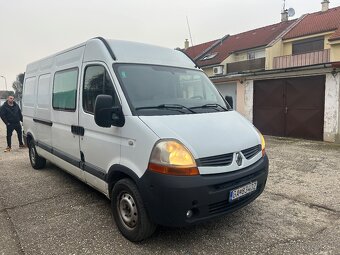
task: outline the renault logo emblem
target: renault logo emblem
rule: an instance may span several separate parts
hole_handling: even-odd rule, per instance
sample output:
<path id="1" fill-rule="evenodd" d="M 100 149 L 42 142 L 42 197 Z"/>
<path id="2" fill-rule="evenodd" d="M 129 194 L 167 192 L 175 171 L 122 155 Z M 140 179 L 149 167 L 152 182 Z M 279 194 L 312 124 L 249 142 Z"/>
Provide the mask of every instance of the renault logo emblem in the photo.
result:
<path id="1" fill-rule="evenodd" d="M 240 153 L 238 151 L 236 154 L 236 162 L 238 166 L 241 166 L 242 164 L 242 157 Z"/>

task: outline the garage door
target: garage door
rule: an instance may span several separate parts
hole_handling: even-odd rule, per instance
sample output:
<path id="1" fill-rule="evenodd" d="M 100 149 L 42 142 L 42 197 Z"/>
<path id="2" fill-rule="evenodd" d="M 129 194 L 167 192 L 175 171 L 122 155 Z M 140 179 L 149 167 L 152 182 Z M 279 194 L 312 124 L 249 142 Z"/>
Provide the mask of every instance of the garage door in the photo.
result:
<path id="1" fill-rule="evenodd" d="M 324 108 L 325 76 L 313 76 L 311 77 L 304 77 L 287 79 L 256 81 L 254 83 L 254 106 L 253 110 L 254 124 L 262 133 L 269 135 L 302 138 L 316 140 L 323 140 Z"/>

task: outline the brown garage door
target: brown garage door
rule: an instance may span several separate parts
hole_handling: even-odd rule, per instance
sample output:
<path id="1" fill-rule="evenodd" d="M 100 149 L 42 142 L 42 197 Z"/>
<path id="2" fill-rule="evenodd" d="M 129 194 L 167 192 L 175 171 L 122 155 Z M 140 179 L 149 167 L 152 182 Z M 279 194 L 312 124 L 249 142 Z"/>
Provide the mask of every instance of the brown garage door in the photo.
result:
<path id="1" fill-rule="evenodd" d="M 256 81 L 254 83 L 254 109 L 253 107 L 254 124 L 259 130 L 265 134 L 269 135 L 302 138 L 317 140 L 323 140 L 324 106 L 325 80 L 325 76 L 312 76 L 310 77 L 304 77 L 287 79 Z"/>

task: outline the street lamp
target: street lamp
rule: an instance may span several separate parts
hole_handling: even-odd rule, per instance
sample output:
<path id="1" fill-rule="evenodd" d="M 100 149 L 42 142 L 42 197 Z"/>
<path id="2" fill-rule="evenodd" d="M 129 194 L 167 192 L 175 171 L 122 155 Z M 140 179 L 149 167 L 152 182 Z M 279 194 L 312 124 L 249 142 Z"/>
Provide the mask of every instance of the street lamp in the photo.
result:
<path id="1" fill-rule="evenodd" d="M 4 78 L 5 81 L 6 91 L 8 91 L 7 86 L 7 81 L 5 76 L 0 75 L 0 77 Z"/>

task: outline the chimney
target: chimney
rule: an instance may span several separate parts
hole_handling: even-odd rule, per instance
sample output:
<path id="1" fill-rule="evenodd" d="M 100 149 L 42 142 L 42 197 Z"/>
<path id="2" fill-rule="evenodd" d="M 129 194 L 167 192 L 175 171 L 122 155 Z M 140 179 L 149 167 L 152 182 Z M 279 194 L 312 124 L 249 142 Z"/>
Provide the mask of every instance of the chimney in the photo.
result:
<path id="1" fill-rule="evenodd" d="M 185 49 L 188 49 L 189 47 L 189 43 L 188 39 L 185 39 L 184 46 Z"/>
<path id="2" fill-rule="evenodd" d="M 283 10 L 281 14 L 281 22 L 289 21 L 288 20 L 288 10 Z"/>
<path id="3" fill-rule="evenodd" d="M 322 5 L 322 9 L 323 13 L 324 11 L 328 11 L 329 7 L 330 0 L 329 2 L 329 0 L 325 0 L 321 3 Z"/>

